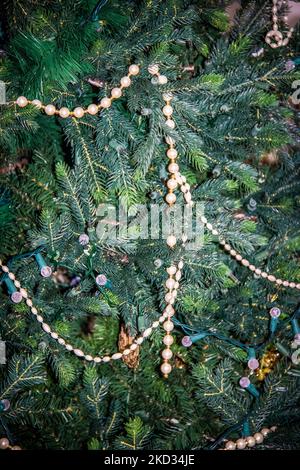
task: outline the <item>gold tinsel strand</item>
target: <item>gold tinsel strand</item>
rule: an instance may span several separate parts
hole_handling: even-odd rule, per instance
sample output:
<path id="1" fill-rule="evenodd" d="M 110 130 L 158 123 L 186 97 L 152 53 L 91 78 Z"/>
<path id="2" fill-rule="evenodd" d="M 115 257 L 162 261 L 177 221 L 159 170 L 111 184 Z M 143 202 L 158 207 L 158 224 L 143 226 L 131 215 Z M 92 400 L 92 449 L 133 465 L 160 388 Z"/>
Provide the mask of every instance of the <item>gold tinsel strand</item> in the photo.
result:
<path id="1" fill-rule="evenodd" d="M 279 359 L 280 355 L 278 351 L 273 347 L 267 351 L 265 352 L 260 361 L 260 365 L 258 369 L 255 370 L 255 374 L 257 378 L 259 381 L 263 381 L 269 373 L 273 370 Z"/>

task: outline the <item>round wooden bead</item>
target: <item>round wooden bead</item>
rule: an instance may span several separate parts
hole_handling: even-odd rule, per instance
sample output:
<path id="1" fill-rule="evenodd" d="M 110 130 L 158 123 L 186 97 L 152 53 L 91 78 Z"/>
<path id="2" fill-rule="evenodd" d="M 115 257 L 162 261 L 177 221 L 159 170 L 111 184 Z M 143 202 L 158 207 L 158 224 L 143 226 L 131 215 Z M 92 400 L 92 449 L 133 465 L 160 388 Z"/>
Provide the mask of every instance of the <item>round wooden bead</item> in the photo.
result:
<path id="1" fill-rule="evenodd" d="M 51 331 L 51 329 L 49 325 L 45 323 L 42 323 L 42 327 L 43 329 L 46 333 L 50 333 Z"/>
<path id="2" fill-rule="evenodd" d="M 151 335 L 152 331 L 152 330 L 151 326 L 150 328 L 147 328 L 143 333 L 143 337 L 145 338 Z"/>
<path id="3" fill-rule="evenodd" d="M 264 438 L 263 434 L 261 433 L 255 433 L 254 436 L 253 436 L 257 444 L 259 444 L 263 442 Z"/>
<path id="4" fill-rule="evenodd" d="M 163 325 L 164 330 L 168 332 L 172 331 L 174 328 L 174 323 L 171 321 L 167 320 Z"/>
<path id="5" fill-rule="evenodd" d="M 173 247 L 176 245 L 176 241 L 177 241 L 175 236 L 173 235 L 169 235 L 167 238 L 167 245 L 172 248 Z"/>
<path id="6" fill-rule="evenodd" d="M 242 450 L 243 448 L 244 450 L 247 444 L 245 439 L 240 438 L 240 440 L 239 438 L 236 442 L 237 449 Z"/>
<path id="7" fill-rule="evenodd" d="M 166 346 L 171 346 L 173 344 L 174 340 L 173 336 L 169 335 L 166 335 L 165 337 L 164 335 L 163 342 Z"/>
<path id="8" fill-rule="evenodd" d="M 128 76 L 124 76 L 123 78 L 122 76 L 120 83 L 121 81 L 121 86 L 124 87 L 129 87 L 131 84 L 131 80 Z"/>
<path id="9" fill-rule="evenodd" d="M 168 166 L 168 171 L 172 174 L 174 174 L 178 172 L 179 168 L 178 164 L 174 163 L 170 163 Z"/>
<path id="10" fill-rule="evenodd" d="M 46 105 L 44 110 L 47 115 L 51 116 L 55 114 L 56 110 L 55 106 L 51 105 L 53 104 L 50 104 Z"/>
<path id="11" fill-rule="evenodd" d="M 236 448 L 236 443 L 235 443 L 232 441 L 228 441 L 225 446 L 226 450 L 235 450 Z"/>
<path id="12" fill-rule="evenodd" d="M 175 122 L 171 119 L 167 119 L 165 123 L 170 129 L 174 129 L 175 127 Z"/>
<path id="13" fill-rule="evenodd" d="M 172 190 L 176 189 L 178 184 L 176 180 L 172 178 L 173 179 L 169 179 L 167 182 L 167 187 Z"/>
<path id="14" fill-rule="evenodd" d="M 83 351 L 79 349 L 74 349 L 74 351 L 73 351 L 75 355 L 79 357 L 83 357 L 84 355 Z"/>
<path id="15" fill-rule="evenodd" d="M 256 442 L 253 436 L 249 436 L 246 438 L 247 446 L 250 447 L 254 447 L 256 443 Z"/>
<path id="16" fill-rule="evenodd" d="M 176 195 L 173 193 L 168 193 L 165 198 L 166 202 L 169 204 L 174 204 L 176 201 Z"/>
<path id="17" fill-rule="evenodd" d="M 172 351 L 169 349 L 164 349 L 161 354 L 163 358 L 167 360 L 171 359 L 171 358 L 173 355 Z"/>
<path id="18" fill-rule="evenodd" d="M 73 113 L 76 118 L 80 118 L 84 116 L 84 109 L 81 107 L 76 107 L 73 112 Z"/>
<path id="19" fill-rule="evenodd" d="M 111 106 L 111 102 L 110 98 L 106 97 L 105 97 L 101 100 L 100 104 L 102 108 L 109 108 Z"/>
<path id="20" fill-rule="evenodd" d="M 171 105 L 165 105 L 163 108 L 163 114 L 166 116 L 171 116 L 173 113 L 173 109 Z"/>
<path id="21" fill-rule="evenodd" d="M 158 73 L 159 71 L 159 66 L 156 64 L 152 64 L 148 66 L 148 72 L 152 75 L 154 75 Z"/>
<path id="22" fill-rule="evenodd" d="M 114 88 L 111 90 L 111 94 L 112 98 L 116 98 L 114 99 L 120 98 L 122 94 L 122 90 L 119 88 Z"/>
<path id="23" fill-rule="evenodd" d="M 117 360 L 121 358 L 122 357 L 122 353 L 114 353 L 112 356 L 112 360 Z"/>
<path id="24" fill-rule="evenodd" d="M 36 99 L 35 99 L 30 103 L 39 109 L 42 107 L 42 104 L 40 100 Z"/>
<path id="25" fill-rule="evenodd" d="M 158 83 L 161 85 L 163 85 L 167 83 L 168 82 L 168 78 L 164 75 L 159 75 L 158 78 Z"/>
<path id="26" fill-rule="evenodd" d="M 130 65 L 129 69 L 129 73 L 132 75 L 136 75 L 138 74 L 140 70 L 138 65 L 134 64 Z"/>
<path id="27" fill-rule="evenodd" d="M 178 153 L 176 149 L 172 148 L 171 148 L 167 150 L 167 154 L 168 158 L 173 159 L 177 158 Z"/>
<path id="28" fill-rule="evenodd" d="M 87 109 L 87 112 L 91 115 L 96 115 L 98 112 L 98 106 L 95 104 L 90 104 Z"/>
<path id="29" fill-rule="evenodd" d="M 175 275 L 175 274 L 177 270 L 176 266 L 173 265 L 171 266 L 166 269 L 168 274 L 171 275 L 169 276 Z"/>
<path id="30" fill-rule="evenodd" d="M 69 117 L 70 113 L 69 109 L 65 107 L 62 107 L 59 111 L 59 113 L 60 117 L 65 118 Z"/>
<path id="31" fill-rule="evenodd" d="M 16 102 L 19 107 L 23 107 L 27 106 L 28 102 L 27 98 L 23 96 L 21 96 L 17 98 Z"/>
<path id="32" fill-rule="evenodd" d="M 171 372 L 172 368 L 170 364 L 168 363 L 163 363 L 161 366 L 161 371 L 164 375 L 168 375 Z"/>

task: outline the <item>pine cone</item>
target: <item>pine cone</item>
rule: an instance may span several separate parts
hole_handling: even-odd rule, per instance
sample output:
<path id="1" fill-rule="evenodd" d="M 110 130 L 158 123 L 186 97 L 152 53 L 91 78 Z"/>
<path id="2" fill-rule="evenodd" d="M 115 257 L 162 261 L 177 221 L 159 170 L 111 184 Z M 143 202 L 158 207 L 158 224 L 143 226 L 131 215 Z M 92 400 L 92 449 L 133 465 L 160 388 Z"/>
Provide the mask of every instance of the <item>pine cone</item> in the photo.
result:
<path id="1" fill-rule="evenodd" d="M 121 352 L 128 348 L 133 342 L 134 338 L 130 336 L 126 329 L 125 325 L 121 325 L 121 326 L 118 343 L 120 353 Z M 130 368 L 134 369 L 138 367 L 139 363 L 139 347 L 137 347 L 137 349 L 133 351 L 128 355 L 123 357 L 122 359 L 125 364 Z"/>

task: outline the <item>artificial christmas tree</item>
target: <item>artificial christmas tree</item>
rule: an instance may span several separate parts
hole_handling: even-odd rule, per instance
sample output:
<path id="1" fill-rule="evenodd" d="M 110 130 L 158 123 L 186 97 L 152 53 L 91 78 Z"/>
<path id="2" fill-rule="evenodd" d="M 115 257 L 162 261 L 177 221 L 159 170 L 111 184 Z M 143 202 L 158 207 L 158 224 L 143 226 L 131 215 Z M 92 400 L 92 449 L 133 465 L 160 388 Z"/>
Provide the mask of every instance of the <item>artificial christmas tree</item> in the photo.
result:
<path id="1" fill-rule="evenodd" d="M 299 338 L 297 294 L 299 290 L 299 205 L 298 194 L 299 150 L 289 123 L 298 124 L 287 100 L 299 73 L 297 68 L 286 70 L 287 54 L 292 54 L 297 32 L 286 47 L 286 58 L 266 46 L 264 38 L 271 25 L 271 3 L 262 12 L 261 2 L 246 2 L 230 28 L 221 4 L 181 1 L 159 2 L 88 2 L 39 4 L 22 2 L 27 13 L 17 25 L 13 20 L 17 12 L 7 3 L 7 57 L 2 58 L 2 76 L 9 84 L 7 92 L 10 102 L 3 107 L 3 134 L 10 143 L 9 156 L 24 144 L 29 163 L 21 170 L 0 176 L 10 204 L 11 221 L 6 224 L 2 252 L 1 339 L 6 342 L 7 364 L 1 367 L 1 422 L 4 447 L 17 445 L 29 449 L 190 449 L 297 448 L 299 417 L 299 370 L 292 354 Z M 201 243 L 195 243 L 193 231 L 145 237 L 141 204 L 147 213 L 155 207 L 164 214 L 167 206 L 181 207 L 185 203 L 203 208 L 196 235 L 203 233 Z M 115 219 L 111 207 L 128 216 L 129 228 L 124 218 Z M 276 165 L 265 164 L 269 154 L 279 155 Z M 256 51 L 264 42 L 265 51 L 257 57 Z M 17 125 L 25 129 L 24 140 Z M 11 126 L 18 131 L 12 136 Z"/>

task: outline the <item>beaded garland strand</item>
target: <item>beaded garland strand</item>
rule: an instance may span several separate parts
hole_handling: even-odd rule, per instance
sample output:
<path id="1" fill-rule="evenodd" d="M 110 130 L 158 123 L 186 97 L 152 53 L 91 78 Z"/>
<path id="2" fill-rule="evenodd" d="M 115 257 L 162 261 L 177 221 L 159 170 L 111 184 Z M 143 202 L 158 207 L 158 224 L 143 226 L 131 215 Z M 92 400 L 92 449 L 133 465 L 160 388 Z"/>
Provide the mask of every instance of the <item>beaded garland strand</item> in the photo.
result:
<path id="1" fill-rule="evenodd" d="M 272 48 L 277 48 L 282 46 L 286 46 L 291 38 L 294 31 L 294 27 L 290 27 L 288 32 L 286 34 L 286 38 L 283 38 L 283 34 L 278 28 L 278 15 L 277 15 L 279 3 L 282 4 L 286 4 L 288 1 L 284 0 L 280 2 L 277 0 L 273 0 L 272 15 L 273 25 L 273 29 L 268 32 L 265 38 L 265 42 Z M 284 16 L 283 21 L 287 24 L 288 20 L 288 16 Z M 274 42 L 271 40 L 274 39 Z"/>
<path id="2" fill-rule="evenodd" d="M 148 328 L 140 335 L 136 337 L 131 346 L 123 351 L 101 357 L 89 355 L 69 344 L 55 332 L 51 328 L 44 320 L 35 307 L 26 290 L 21 287 L 20 283 L 4 264 L 0 261 L 2 271 L 7 274 L 9 278 L 19 290 L 15 293 L 18 298 L 25 298 L 26 302 L 35 318 L 41 325 L 42 329 L 67 350 L 88 361 L 96 363 L 105 363 L 111 360 L 116 360 L 128 355 L 133 351 L 162 323 L 166 334 L 163 340 L 165 348 L 162 352 L 163 362 L 161 366 L 161 371 L 166 378 L 173 368 L 169 362 L 172 356 L 171 346 L 174 341 L 171 332 L 174 328 L 174 323 L 170 320 L 175 313 L 174 305 L 182 273 L 183 261 L 179 262 L 177 268 L 174 264 L 166 269 L 169 276 L 166 282 L 166 287 L 168 291 L 165 296 L 166 307 L 162 315 Z M 85 109 L 77 107 L 71 112 L 66 108 L 57 109 L 52 105 L 42 105 L 40 101 L 36 100 L 31 101 L 22 96 L 14 102 L 22 108 L 31 103 L 44 110 L 48 116 L 56 114 L 63 118 L 69 117 L 80 118 L 86 113 L 95 114 L 102 108 L 110 107 L 112 100 L 119 98 L 122 94 L 122 89 L 131 85 L 130 76 L 139 74 L 139 65 L 131 64 L 128 75 L 122 78 L 120 88 L 114 88 L 111 92 L 111 97 L 102 99 L 99 105 L 91 104 Z M 168 148 L 166 153 L 169 160 L 168 168 L 169 178 L 166 184 L 168 191 L 165 199 L 168 205 L 172 206 L 176 201 L 175 189 L 179 186 L 187 205 L 193 205 L 190 187 L 185 178 L 179 171 L 179 167 L 176 161 L 178 155 L 173 137 L 167 136 L 166 141 Z M 287 287 L 300 289 L 300 285 L 290 281 L 278 279 L 273 275 L 267 273 L 256 267 L 232 248 L 205 217 L 201 215 L 201 220 L 205 227 L 214 235 L 219 237 L 219 242 L 224 249 L 239 262 L 255 274 L 271 282 Z M 166 118 L 165 125 L 172 129 L 176 127 L 172 118 L 173 110 L 171 103 L 173 97 L 172 93 L 162 93 L 165 104 L 162 111 Z M 151 82 L 155 84 L 166 84 L 168 80 L 166 76 L 160 74 L 158 64 L 148 66 L 148 71 L 153 77 Z M 177 240 L 173 233 L 169 233 L 166 242 L 171 250 L 175 247 Z M 182 235 L 182 242 L 187 241 L 187 235 Z"/>
<path id="3" fill-rule="evenodd" d="M 122 95 L 122 90 L 130 86 L 131 84 L 131 76 L 136 76 L 139 72 L 139 66 L 135 64 L 131 64 L 129 68 L 128 74 L 120 79 L 120 87 L 113 88 L 111 91 L 111 96 L 102 98 L 99 104 L 90 104 L 87 108 L 77 107 L 71 112 L 67 107 L 63 107 L 57 110 L 54 105 L 51 104 L 43 105 L 39 99 L 29 100 L 24 96 L 19 96 L 15 102 L 21 108 L 25 107 L 29 104 L 35 105 L 38 109 L 42 109 L 49 116 L 58 115 L 62 118 L 66 118 L 70 117 L 81 118 L 86 114 L 95 115 L 102 109 L 109 108 L 111 105 L 113 100 L 120 98 Z"/>
<path id="4" fill-rule="evenodd" d="M 1 437 L 3 438 L 0 438 L 0 450 L 9 450 L 18 451 L 23 449 L 19 446 L 15 445 L 11 445 L 10 441 L 5 437 Z"/>
<path id="5" fill-rule="evenodd" d="M 157 328 L 162 324 L 166 333 L 163 339 L 165 348 L 161 353 L 163 360 L 161 371 L 166 378 L 173 368 L 169 362 L 172 357 L 171 345 L 175 342 L 171 333 L 174 328 L 172 317 L 175 313 L 174 305 L 182 273 L 183 263 L 181 259 L 177 266 L 171 265 L 166 269 L 168 276 L 166 283 L 167 292 L 165 296 L 166 306 L 162 315 L 137 337 L 129 347 L 123 351 L 101 357 L 89 355 L 69 344 L 55 332 L 51 328 L 44 320 L 35 307 L 27 292 L 9 269 L 0 259 L 0 265 L 2 270 L 14 284 L 18 297 L 26 299 L 26 303 L 37 321 L 41 324 L 42 329 L 68 351 L 88 361 L 97 364 L 119 359 L 130 354 Z M 130 76 L 139 74 L 139 66 L 134 64 L 129 67 L 129 74 L 121 79 L 121 87 L 112 89 L 110 98 L 103 98 L 99 105 L 91 104 L 85 109 L 78 107 L 71 111 L 64 107 L 58 110 L 52 105 L 44 105 L 38 100 L 31 101 L 21 95 L 15 102 L 19 107 L 24 107 L 30 103 L 45 111 L 48 116 L 56 114 L 63 118 L 71 117 L 80 118 L 87 114 L 96 115 L 101 109 L 110 107 L 113 99 L 119 98 L 122 94 L 122 89 L 131 85 Z M 168 145 L 167 154 L 169 161 L 168 168 L 169 178 L 166 184 L 168 192 L 165 197 L 166 203 L 171 207 L 176 201 L 175 189 L 179 186 L 187 205 L 193 205 L 190 187 L 185 178 L 179 171 L 179 167 L 176 161 L 178 155 L 173 137 L 167 136 L 165 140 Z M 252 264 L 233 249 L 205 217 L 201 215 L 201 221 L 204 225 L 214 236 L 218 236 L 219 242 L 226 252 L 251 271 L 258 276 L 280 286 L 300 289 L 300 283 L 297 283 L 279 279 L 274 276 L 263 271 Z M 260 444 L 269 433 L 275 431 L 276 427 L 263 429 L 254 435 L 239 439 L 235 442 L 227 441 L 224 450 L 242 449 Z M 175 123 L 172 118 L 173 110 L 171 103 L 173 97 L 172 93 L 163 93 L 165 104 L 162 111 L 166 118 L 165 124 L 171 129 L 175 129 Z M 167 84 L 167 77 L 159 74 L 159 66 L 151 65 L 147 69 L 153 77 L 151 81 L 155 84 Z M 175 235 L 170 232 L 166 241 L 169 248 L 173 249 L 177 242 Z M 6 438 L 1 439 L 2 449 L 7 448 L 14 450 Z M 188 237 L 184 234 L 181 239 L 184 245 Z M 21 449 L 16 445 L 15 450 Z"/>
<path id="6" fill-rule="evenodd" d="M 271 432 L 275 432 L 278 428 L 275 426 L 270 427 L 272 428 L 265 428 L 261 429 L 261 431 L 256 433 L 252 436 L 248 436 L 243 438 L 240 438 L 236 441 L 227 441 L 225 445 L 225 448 L 218 450 L 242 450 L 246 448 L 247 447 L 251 448 L 258 444 L 261 444 L 264 440 Z"/>
<path id="7" fill-rule="evenodd" d="M 175 312 L 173 305 L 175 301 L 183 264 L 181 260 L 177 267 L 173 265 L 167 268 L 168 277 L 166 284 L 168 291 L 165 297 L 167 305 L 161 317 L 156 321 L 139 336 L 136 338 L 131 346 L 123 351 L 101 357 L 94 357 L 69 344 L 61 337 L 56 332 L 52 331 L 50 326 L 44 322 L 44 318 L 39 314 L 32 301 L 29 297 L 27 291 L 21 287 L 20 283 L 4 264 L 0 261 L 1 268 L 8 276 L 10 280 L 14 282 L 15 287 L 20 290 L 15 293 L 16 300 L 26 299 L 26 302 L 35 318 L 41 325 L 42 329 L 61 345 L 65 347 L 67 351 L 72 352 L 78 357 L 97 363 L 120 359 L 135 350 L 152 332 L 156 328 L 162 323 L 166 334 L 163 340 L 165 348 L 162 352 L 163 362 L 160 369 L 166 378 L 172 369 L 169 360 L 172 356 L 171 346 L 174 340 L 171 334 L 174 325 L 171 319 Z M 70 112 L 69 109 L 64 107 L 58 110 L 51 104 L 45 106 L 38 100 L 29 101 L 25 96 L 20 96 L 15 102 L 18 106 L 23 107 L 32 104 L 45 111 L 47 115 L 51 116 L 55 114 L 63 118 L 73 117 L 80 118 L 86 113 L 94 115 L 102 108 L 109 108 L 113 99 L 119 98 L 122 94 L 122 89 L 131 85 L 130 76 L 139 74 L 139 66 L 133 63 L 129 68 L 129 74 L 122 78 L 120 88 L 114 88 L 111 93 L 111 97 L 102 99 L 99 105 L 91 104 L 85 109 L 78 107 Z M 167 155 L 170 160 L 168 168 L 170 174 L 170 178 L 167 184 L 168 190 L 166 197 L 166 201 L 170 206 L 176 201 L 176 197 L 173 191 L 177 185 L 174 174 L 178 172 L 179 168 L 175 161 L 177 156 L 177 152 L 174 147 L 174 143 L 173 139 L 167 138 L 166 140 L 169 145 Z M 170 104 L 173 95 L 167 93 L 162 96 L 166 103 L 163 109 L 163 114 L 167 117 L 166 124 L 171 128 L 175 128 L 175 123 L 171 118 L 173 110 Z M 153 76 L 152 83 L 167 84 L 167 77 L 159 73 L 159 69 L 157 65 L 151 65 L 148 69 L 149 73 Z M 176 243 L 176 238 L 171 233 L 167 238 L 167 244 L 172 249 Z"/>

